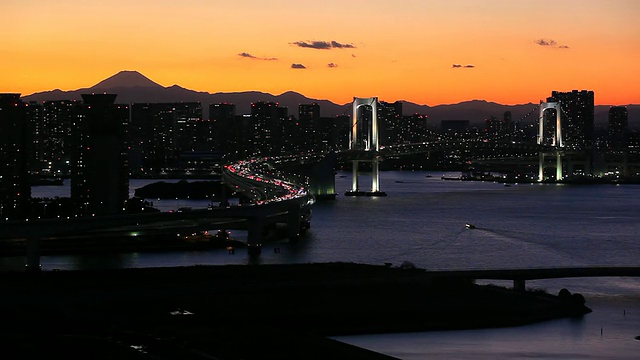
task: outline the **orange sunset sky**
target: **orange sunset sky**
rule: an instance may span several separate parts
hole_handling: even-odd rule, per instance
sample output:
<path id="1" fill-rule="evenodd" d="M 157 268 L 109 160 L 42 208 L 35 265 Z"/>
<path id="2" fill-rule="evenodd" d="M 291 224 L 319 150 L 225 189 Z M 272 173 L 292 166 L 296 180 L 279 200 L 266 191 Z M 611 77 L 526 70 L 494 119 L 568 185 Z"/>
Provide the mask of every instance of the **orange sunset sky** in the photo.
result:
<path id="1" fill-rule="evenodd" d="M 187 0 L 91 1 L 69 0 L 1 0 L 0 5 L 0 62 L 3 72 L 0 82 L 0 92 L 18 92 L 24 95 L 52 89 L 72 90 L 91 86 L 121 70 L 136 70 L 163 86 L 178 85 L 198 91 L 223 92 L 256 90 L 278 94 L 292 89 L 309 97 L 346 103 L 357 97 L 377 96 L 384 101 L 406 100 L 422 104 L 433 105 L 480 99 L 507 104 L 536 102 L 549 96 L 552 90 L 586 89 L 595 91 L 596 104 L 615 105 L 640 104 L 640 0 L 484 0 L 386 0 L 295 1 L 273 0 Z"/>

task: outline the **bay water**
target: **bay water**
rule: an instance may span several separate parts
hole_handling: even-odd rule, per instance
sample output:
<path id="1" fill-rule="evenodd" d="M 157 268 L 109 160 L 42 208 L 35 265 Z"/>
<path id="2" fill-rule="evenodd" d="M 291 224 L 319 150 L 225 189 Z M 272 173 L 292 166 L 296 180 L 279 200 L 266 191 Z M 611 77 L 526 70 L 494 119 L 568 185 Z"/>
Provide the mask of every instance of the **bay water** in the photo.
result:
<path id="1" fill-rule="evenodd" d="M 253 258 L 240 248 L 231 254 L 224 250 L 158 253 L 137 253 L 83 256 L 77 255 L 44 256 L 42 260 L 43 270 L 238 264 L 249 265 L 324 262 L 352 262 L 398 266 L 406 262 L 428 270 L 579 267 L 584 266 L 640 266 L 640 185 L 608 185 L 504 184 L 493 182 L 441 180 L 456 173 L 390 171 L 381 173 L 381 188 L 388 193 L 388 197 L 344 197 L 343 193 L 351 187 L 351 173 L 341 172 L 336 173 L 337 200 L 315 203 L 310 230 L 300 242 L 290 243 L 285 239 L 265 243 L 261 257 Z M 640 342 L 634 338 L 640 335 L 640 279 L 628 277 L 528 280 L 527 287 L 557 293 L 562 287 L 583 294 L 593 312 L 578 319 L 562 319 L 511 328 L 350 336 L 341 336 L 334 339 L 404 359 L 522 359 L 526 358 L 597 359 L 636 359 L 640 351 Z M 202 208 L 210 204 L 209 200 L 169 200 L 147 199 L 164 212 L 182 207 Z M 68 196 L 68 181 L 62 186 L 33 187 L 33 197 Z M 0 258 L 0 272 L 24 268 L 24 257 Z M 135 189 L 156 180 L 131 180 L 131 194 Z M 231 237 L 245 241 L 246 232 L 232 231 Z M 370 179 L 364 174 L 359 181 L 365 191 Z M 509 282 L 490 281 L 495 284 L 509 286 Z M 475 229 L 466 229 L 466 223 L 475 224 Z"/>

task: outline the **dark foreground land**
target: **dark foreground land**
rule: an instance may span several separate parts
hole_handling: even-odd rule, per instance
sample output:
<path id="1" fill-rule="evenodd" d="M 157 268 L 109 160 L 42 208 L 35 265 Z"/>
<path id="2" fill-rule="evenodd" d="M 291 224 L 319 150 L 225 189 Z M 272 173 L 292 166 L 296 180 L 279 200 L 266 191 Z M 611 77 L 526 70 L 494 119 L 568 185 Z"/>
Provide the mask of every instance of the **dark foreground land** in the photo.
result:
<path id="1" fill-rule="evenodd" d="M 330 335 L 437 330 L 520 325 L 559 317 L 580 316 L 590 311 L 577 296 L 555 296 L 539 292 L 518 292 L 503 288 L 475 285 L 472 281 L 431 278 L 425 270 L 355 264 L 332 263 L 324 264 L 229 266 L 201 266 L 178 268 L 131 269 L 101 271 L 60 271 L 36 273 L 0 273 L 1 294 L 0 299 L 0 342 L 3 354 L 15 354 L 22 359 L 56 355 L 68 359 L 344 359 L 386 359 L 390 357 L 325 338 Z"/>

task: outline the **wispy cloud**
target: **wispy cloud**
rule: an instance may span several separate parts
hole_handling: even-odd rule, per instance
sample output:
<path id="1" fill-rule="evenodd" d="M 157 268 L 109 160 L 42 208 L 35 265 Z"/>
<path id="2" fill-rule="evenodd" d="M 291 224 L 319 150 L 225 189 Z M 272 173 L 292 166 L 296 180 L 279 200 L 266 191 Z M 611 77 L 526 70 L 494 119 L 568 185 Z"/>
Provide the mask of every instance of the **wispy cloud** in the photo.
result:
<path id="1" fill-rule="evenodd" d="M 293 63 L 291 66 L 292 69 L 307 69 L 305 68 L 307 67 L 302 64 L 297 63 Z"/>
<path id="2" fill-rule="evenodd" d="M 464 66 L 460 64 L 454 63 L 453 65 L 452 63 L 452 68 L 458 69 L 461 68 L 475 68 L 475 65 L 471 64 L 464 65 Z"/>
<path id="3" fill-rule="evenodd" d="M 267 61 L 278 60 L 277 58 L 273 57 L 271 58 L 257 57 L 251 54 L 246 52 L 243 52 L 238 54 L 238 56 L 245 58 L 246 58 L 258 60 L 265 60 Z"/>
<path id="4" fill-rule="evenodd" d="M 357 48 L 352 44 L 343 44 L 335 41 L 331 41 L 331 44 L 332 48 L 350 48 L 348 49 Z"/>
<path id="5" fill-rule="evenodd" d="M 550 46 L 552 47 L 557 46 L 557 42 L 555 40 L 549 39 L 544 39 L 543 38 L 535 40 L 535 43 L 541 46 Z"/>
<path id="6" fill-rule="evenodd" d="M 321 50 L 338 49 L 350 48 L 349 49 L 357 48 L 352 44 L 340 43 L 334 40 L 330 41 L 297 41 L 290 44 L 305 48 L 317 49 Z"/>
<path id="7" fill-rule="evenodd" d="M 547 39 L 541 38 L 533 41 L 535 43 L 540 46 L 547 47 L 563 49 L 569 49 L 569 46 L 565 45 L 559 45 L 556 41 L 552 39 Z"/>
<path id="8" fill-rule="evenodd" d="M 338 64 L 332 63 L 330 63 L 326 65 L 330 68 L 334 68 L 338 67 Z"/>

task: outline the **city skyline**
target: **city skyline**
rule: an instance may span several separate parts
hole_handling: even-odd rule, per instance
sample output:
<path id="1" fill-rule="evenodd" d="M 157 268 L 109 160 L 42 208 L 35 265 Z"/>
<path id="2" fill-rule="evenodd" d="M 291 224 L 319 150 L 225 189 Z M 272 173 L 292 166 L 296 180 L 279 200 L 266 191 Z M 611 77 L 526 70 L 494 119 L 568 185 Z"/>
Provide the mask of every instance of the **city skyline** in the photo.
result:
<path id="1" fill-rule="evenodd" d="M 426 105 L 448 104 L 477 99 L 506 104 L 536 103 L 552 90 L 590 89 L 596 93 L 595 105 L 638 104 L 640 79 L 633 70 L 640 57 L 640 30 L 632 18 L 640 12 L 640 3 L 633 1 L 517 1 L 492 1 L 484 3 L 469 1 L 405 1 L 393 4 L 379 1 L 340 3 L 333 1 L 314 7 L 289 1 L 278 1 L 266 7 L 253 0 L 223 4 L 196 0 L 176 5 L 166 1 L 128 3 L 116 0 L 105 4 L 87 4 L 69 0 L 51 3 L 35 0 L 3 3 L 1 15 L 5 34 L 1 64 L 7 69 L 0 91 L 28 94 L 55 89 L 70 90 L 88 87 L 123 69 L 138 70 L 164 86 L 176 84 L 186 88 L 214 93 L 258 90 L 274 94 L 295 91 L 310 97 L 345 104 L 355 96 L 377 96 L 382 99 L 403 100 Z"/>

